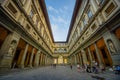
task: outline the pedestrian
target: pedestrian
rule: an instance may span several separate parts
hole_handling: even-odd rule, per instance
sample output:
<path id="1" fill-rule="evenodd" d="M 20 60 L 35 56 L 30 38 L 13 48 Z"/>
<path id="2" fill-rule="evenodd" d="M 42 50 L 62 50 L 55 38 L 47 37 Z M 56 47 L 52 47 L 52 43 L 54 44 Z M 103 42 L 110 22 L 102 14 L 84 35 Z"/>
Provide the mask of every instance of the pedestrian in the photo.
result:
<path id="1" fill-rule="evenodd" d="M 93 61 L 93 68 L 92 72 L 97 73 L 97 67 L 98 63 L 95 61 Z"/>
<path id="2" fill-rule="evenodd" d="M 77 71 L 80 72 L 80 66 L 81 65 L 77 64 Z"/>
<path id="3" fill-rule="evenodd" d="M 90 65 L 87 65 L 86 72 L 91 73 L 91 69 Z"/>
<path id="4" fill-rule="evenodd" d="M 72 64 L 70 64 L 70 67 L 72 71 Z"/>
<path id="5" fill-rule="evenodd" d="M 96 60 L 95 63 L 95 73 L 98 73 L 98 64 Z"/>
<path id="6" fill-rule="evenodd" d="M 105 65 L 103 64 L 99 66 L 101 67 L 100 68 L 102 73 L 105 72 Z"/>

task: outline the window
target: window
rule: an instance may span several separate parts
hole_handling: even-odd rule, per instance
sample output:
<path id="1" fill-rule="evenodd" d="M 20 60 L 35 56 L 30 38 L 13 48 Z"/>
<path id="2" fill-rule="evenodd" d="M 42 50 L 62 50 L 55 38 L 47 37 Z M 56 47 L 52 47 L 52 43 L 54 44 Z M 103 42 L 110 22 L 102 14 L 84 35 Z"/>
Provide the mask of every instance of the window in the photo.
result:
<path id="1" fill-rule="evenodd" d="M 34 32 L 33 33 L 36 37 L 36 33 Z"/>
<path id="2" fill-rule="evenodd" d="M 14 14 L 15 17 L 17 12 L 17 11 L 13 5 L 12 3 L 9 3 L 7 7 L 8 7 L 9 11 L 13 14 Z"/>
<path id="3" fill-rule="evenodd" d="M 90 19 L 92 17 L 92 13 L 90 9 L 87 14 Z"/>
<path id="4" fill-rule="evenodd" d="M 30 12 L 30 17 L 33 18 L 34 13 L 32 9 Z"/>
<path id="5" fill-rule="evenodd" d="M 114 3 L 111 3 L 105 11 L 107 17 L 111 12 L 112 12 L 115 7 Z"/>
<path id="6" fill-rule="evenodd" d="M 84 27 L 80 26 L 80 32 L 82 32 L 83 28 Z"/>
<path id="7" fill-rule="evenodd" d="M 94 24 L 91 28 L 93 32 L 97 27 L 95 24 Z"/>
<path id="8" fill-rule="evenodd" d="M 39 41 L 39 36 L 38 39 Z"/>
<path id="9" fill-rule="evenodd" d="M 85 19 L 84 17 L 83 21 L 84 27 L 87 23 Z"/>
<path id="10" fill-rule="evenodd" d="M 88 31 L 84 34 L 87 36 L 88 36 L 89 32 Z"/>
<path id="11" fill-rule="evenodd" d="M 105 1 L 106 0 L 96 0 L 99 5 L 103 4 Z"/>
<path id="12" fill-rule="evenodd" d="M 33 18 L 33 16 L 35 13 L 34 8 L 31 6 L 32 7 L 30 13 L 30 17 Z"/>
<path id="13" fill-rule="evenodd" d="M 99 0 L 100 4 L 103 4 L 105 0 Z"/>
<path id="14" fill-rule="evenodd" d="M 39 19 L 37 15 L 36 16 L 36 21 L 35 25 L 38 26 Z M 37 26 L 37 28 L 38 28 L 38 27 Z"/>
<path id="15" fill-rule="evenodd" d="M 30 26 L 27 24 L 26 26 L 27 30 L 30 30 Z"/>
<path id="16" fill-rule="evenodd" d="M 55 48 L 54 51 L 55 52 L 58 50 Z"/>
<path id="17" fill-rule="evenodd" d="M 65 49 L 64 47 L 64 51 L 67 51 L 66 47 Z"/>

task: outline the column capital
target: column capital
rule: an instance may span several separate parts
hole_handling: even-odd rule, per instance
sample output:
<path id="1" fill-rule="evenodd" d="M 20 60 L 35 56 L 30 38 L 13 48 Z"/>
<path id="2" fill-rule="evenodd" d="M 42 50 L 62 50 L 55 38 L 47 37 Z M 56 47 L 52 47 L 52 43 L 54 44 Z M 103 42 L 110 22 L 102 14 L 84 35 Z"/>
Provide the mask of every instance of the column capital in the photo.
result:
<path id="1" fill-rule="evenodd" d="M 81 51 L 82 54 L 86 52 L 85 51 L 83 48 Z"/>

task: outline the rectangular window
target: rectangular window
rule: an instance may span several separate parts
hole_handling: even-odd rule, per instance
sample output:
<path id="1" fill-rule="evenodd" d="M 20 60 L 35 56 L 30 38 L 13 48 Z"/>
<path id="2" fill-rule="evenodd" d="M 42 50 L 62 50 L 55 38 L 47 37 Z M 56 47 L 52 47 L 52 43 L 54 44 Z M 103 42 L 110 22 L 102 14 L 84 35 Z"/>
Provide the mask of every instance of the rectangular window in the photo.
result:
<path id="1" fill-rule="evenodd" d="M 83 21 L 84 27 L 87 23 L 85 19 L 84 17 Z"/>
<path id="2" fill-rule="evenodd" d="M 32 9 L 30 12 L 30 17 L 33 18 L 34 13 Z"/>
<path id="3" fill-rule="evenodd" d="M 29 25 L 27 24 L 26 26 L 27 30 L 30 30 L 31 29 Z"/>
<path id="4" fill-rule="evenodd" d="M 31 7 L 30 16 L 32 19 L 34 14 L 35 14 L 35 11 L 32 5 Z"/>
<path id="5" fill-rule="evenodd" d="M 105 0 L 96 0 L 96 2 L 100 5 L 104 4 Z"/>
<path id="6" fill-rule="evenodd" d="M 82 32 L 82 27 L 80 25 L 80 32 Z"/>
<path id="7" fill-rule="evenodd" d="M 95 24 L 94 24 L 91 28 L 93 32 L 97 27 Z"/>
<path id="8" fill-rule="evenodd" d="M 114 3 L 111 3 L 105 11 L 105 12 L 107 16 L 112 12 L 115 7 Z"/>
<path id="9" fill-rule="evenodd" d="M 36 33 L 34 32 L 33 33 L 36 37 Z"/>
<path id="10" fill-rule="evenodd" d="M 87 14 L 90 19 L 92 17 L 92 13 L 90 9 Z"/>
<path id="11" fill-rule="evenodd" d="M 16 14 L 17 12 L 17 11 L 11 3 L 9 3 L 7 7 L 9 8 L 10 12 L 12 12 L 12 14 Z"/>
<path id="12" fill-rule="evenodd" d="M 38 26 L 39 19 L 37 15 L 36 18 L 37 16 L 36 21 L 36 26 Z"/>
<path id="13" fill-rule="evenodd" d="M 105 0 L 99 0 L 100 4 L 103 4 Z"/>

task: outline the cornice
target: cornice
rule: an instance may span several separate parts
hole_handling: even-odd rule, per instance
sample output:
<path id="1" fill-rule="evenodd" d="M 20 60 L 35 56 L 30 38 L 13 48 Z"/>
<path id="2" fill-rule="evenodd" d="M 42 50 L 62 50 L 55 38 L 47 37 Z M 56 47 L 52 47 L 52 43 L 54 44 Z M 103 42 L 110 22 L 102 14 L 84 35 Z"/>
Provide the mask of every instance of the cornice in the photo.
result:
<path id="1" fill-rule="evenodd" d="M 43 12 L 43 14 L 45 18 L 47 24 L 51 37 L 52 41 L 55 42 L 53 36 L 51 27 L 48 15 L 47 10 L 45 3 L 45 1 L 43 0 L 38 0 Z"/>
<path id="2" fill-rule="evenodd" d="M 76 1 L 73 13 L 72 18 L 71 20 L 69 29 L 66 42 L 70 41 L 69 40 L 70 35 L 73 28 L 73 26 L 75 22 L 78 12 L 82 2 L 82 0 L 76 0 Z"/>

